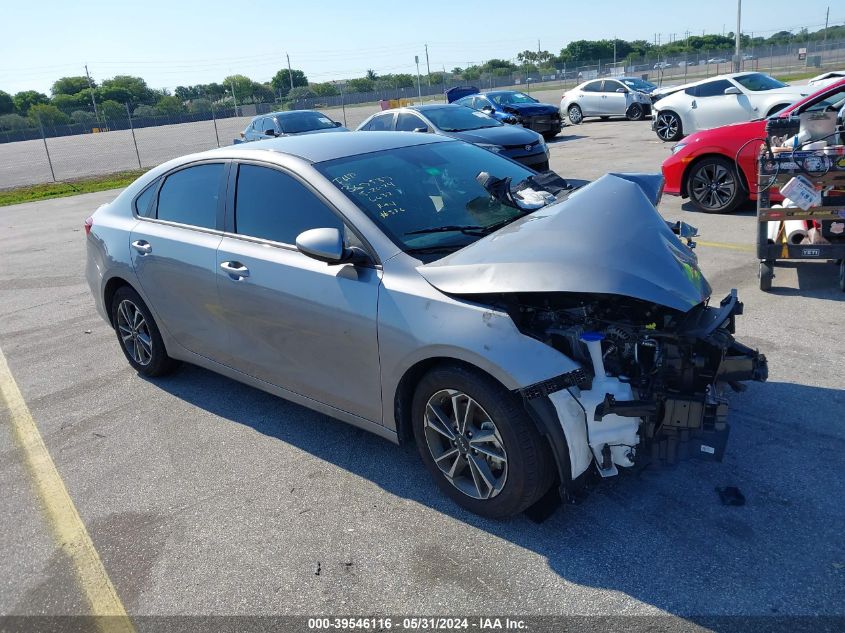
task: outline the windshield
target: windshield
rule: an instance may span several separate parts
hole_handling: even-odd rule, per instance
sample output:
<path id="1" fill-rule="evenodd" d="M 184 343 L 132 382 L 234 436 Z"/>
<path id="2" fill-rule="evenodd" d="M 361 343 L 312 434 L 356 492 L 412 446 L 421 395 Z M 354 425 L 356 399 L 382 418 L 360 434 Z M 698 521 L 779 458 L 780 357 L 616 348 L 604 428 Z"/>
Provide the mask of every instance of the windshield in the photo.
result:
<path id="1" fill-rule="evenodd" d="M 827 95 L 822 99 L 802 110 L 802 112 L 819 112 L 830 111 L 837 112 L 845 106 L 845 88 L 843 88 Z"/>
<path id="2" fill-rule="evenodd" d="M 645 92 L 651 91 L 657 87 L 656 85 L 641 79 L 631 78 L 623 78 L 618 80 L 633 90 Z"/>
<path id="3" fill-rule="evenodd" d="M 429 108 L 419 111 L 438 128 L 446 132 L 458 132 L 493 127 L 499 127 L 503 125 L 485 114 L 463 106 L 452 105 L 436 108 Z"/>
<path id="4" fill-rule="evenodd" d="M 395 244 L 407 252 L 417 252 L 434 256 L 422 258 L 426 260 L 436 259 L 480 239 L 481 231 L 412 232 L 441 227 L 484 227 L 517 218 L 526 212 L 495 199 L 476 179 L 481 171 L 497 178 L 511 178 L 514 185 L 534 174 L 531 170 L 473 145 L 461 142 L 444 142 L 412 146 L 348 157 L 320 163 L 314 166 L 321 172 L 374 221 Z"/>
<path id="5" fill-rule="evenodd" d="M 786 87 L 786 84 L 780 82 L 766 74 L 760 73 L 754 73 L 749 75 L 737 76 L 732 79 L 748 90 L 753 91 L 766 91 Z"/>
<path id="6" fill-rule="evenodd" d="M 313 111 L 303 111 L 286 113 L 277 116 L 277 120 L 281 126 L 283 133 L 292 134 L 336 127 L 334 122 L 323 114 Z"/>
<path id="7" fill-rule="evenodd" d="M 505 92 L 503 93 L 498 93 L 488 94 L 488 97 L 498 105 L 516 104 L 535 103 L 539 103 L 534 99 L 525 93 L 517 92 Z"/>

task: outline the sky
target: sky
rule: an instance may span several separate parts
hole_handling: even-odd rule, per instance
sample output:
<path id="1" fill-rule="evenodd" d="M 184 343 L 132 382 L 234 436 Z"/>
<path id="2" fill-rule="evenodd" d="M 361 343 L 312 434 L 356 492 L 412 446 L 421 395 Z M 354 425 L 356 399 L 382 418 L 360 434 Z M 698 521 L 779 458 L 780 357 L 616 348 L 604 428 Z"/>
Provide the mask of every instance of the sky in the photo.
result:
<path id="1" fill-rule="evenodd" d="M 121 0 L 42 0 L 36 8 L 18 0 L 0 0 L 0 89 L 10 93 L 34 89 L 48 94 L 53 81 L 62 76 L 84 74 L 85 63 L 96 82 L 120 74 L 141 75 L 153 89 L 218 81 L 229 74 L 244 74 L 259 82 L 268 81 L 286 62 L 289 53 L 292 67 L 302 69 L 312 82 L 363 76 L 369 68 L 379 73 L 416 73 L 414 58 L 417 54 L 424 74 L 426 43 L 432 72 L 480 62 L 495 57 L 510 59 L 523 50 L 540 48 L 556 53 L 570 41 L 581 39 L 656 39 L 683 38 L 686 30 L 697 34 L 731 32 L 735 29 L 737 0 L 640 0 L 595 0 L 591 2 L 488 0 L 429 0 L 413 3 L 391 0 L 294 2 L 237 0 L 147 0 L 128 2 Z M 817 29 L 824 26 L 826 7 L 831 6 L 830 24 L 845 24 L 845 4 L 824 0 L 742 0 L 742 32 L 767 35 L 780 30 Z"/>

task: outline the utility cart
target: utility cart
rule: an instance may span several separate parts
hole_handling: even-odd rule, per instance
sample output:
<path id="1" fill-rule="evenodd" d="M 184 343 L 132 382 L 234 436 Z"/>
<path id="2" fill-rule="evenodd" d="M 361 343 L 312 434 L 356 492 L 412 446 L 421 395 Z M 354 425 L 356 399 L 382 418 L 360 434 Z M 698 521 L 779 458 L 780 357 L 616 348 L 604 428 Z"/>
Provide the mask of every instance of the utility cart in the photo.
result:
<path id="1" fill-rule="evenodd" d="M 777 151 L 767 148 L 762 151 L 758 161 L 757 236 L 757 255 L 759 259 L 759 279 L 760 289 L 766 291 L 771 289 L 776 262 L 784 260 L 833 260 L 839 265 L 839 288 L 845 292 L 845 193 L 845 154 L 841 147 L 822 150 Z M 795 176 L 801 176 L 817 190 L 824 192 L 821 198 L 821 205 L 816 204 L 807 210 L 800 208 L 773 208 L 770 199 L 771 189 L 781 189 Z M 768 221 L 783 222 L 788 220 L 816 220 L 822 223 L 821 235 L 825 243 L 789 243 L 783 223 L 775 236 L 769 236 Z"/>

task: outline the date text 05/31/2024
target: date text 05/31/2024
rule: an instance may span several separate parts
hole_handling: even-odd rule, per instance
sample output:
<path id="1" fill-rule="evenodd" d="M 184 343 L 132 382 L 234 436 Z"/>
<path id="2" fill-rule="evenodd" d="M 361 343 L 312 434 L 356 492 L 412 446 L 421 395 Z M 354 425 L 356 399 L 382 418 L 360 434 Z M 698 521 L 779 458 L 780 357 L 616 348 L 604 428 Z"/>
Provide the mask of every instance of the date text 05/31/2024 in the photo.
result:
<path id="1" fill-rule="evenodd" d="M 401 618 L 379 617 L 323 617 L 319 618 L 309 618 L 307 625 L 309 630 L 367 630 L 380 631 L 392 629 L 410 631 L 446 631 L 473 630 L 480 631 L 515 630 L 528 631 L 528 625 L 524 620 L 512 618 L 492 617 L 405 617 Z"/>

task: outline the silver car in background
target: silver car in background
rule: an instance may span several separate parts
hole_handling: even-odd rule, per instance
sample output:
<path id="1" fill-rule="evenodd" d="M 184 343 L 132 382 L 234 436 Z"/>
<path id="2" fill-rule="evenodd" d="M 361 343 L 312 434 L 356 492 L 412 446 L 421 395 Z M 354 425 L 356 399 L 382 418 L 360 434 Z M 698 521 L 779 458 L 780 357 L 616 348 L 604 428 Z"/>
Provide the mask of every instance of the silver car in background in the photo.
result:
<path id="1" fill-rule="evenodd" d="M 732 339 L 734 317 L 742 310 L 733 292 L 717 307 L 707 307 L 710 291 L 691 251 L 657 214 L 660 177 L 611 174 L 579 189 L 471 144 L 431 134 L 372 132 L 273 139 L 186 156 L 152 169 L 86 220 L 88 280 L 98 312 L 114 329 L 127 362 L 145 377 L 167 374 L 181 361 L 193 363 L 345 421 L 395 442 L 412 440 L 439 487 L 463 507 L 488 517 L 508 516 L 529 508 L 556 486 L 562 495 L 571 494 L 590 472 L 609 477 L 634 464 L 645 448 L 678 441 L 720 458 L 726 435 L 724 385 L 765 377 L 765 358 Z M 609 219 L 626 231 L 607 231 Z"/>
<path id="2" fill-rule="evenodd" d="M 579 124 L 587 117 L 599 117 L 606 120 L 614 115 L 636 121 L 641 120 L 651 113 L 651 98 L 645 93 L 626 85 L 621 81 L 614 78 L 587 81 L 566 92 L 561 98 L 560 107 L 561 118 L 566 116 L 572 124 Z"/>

